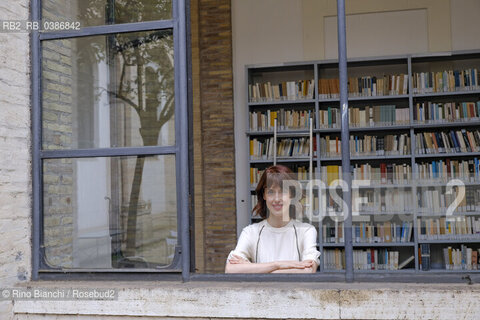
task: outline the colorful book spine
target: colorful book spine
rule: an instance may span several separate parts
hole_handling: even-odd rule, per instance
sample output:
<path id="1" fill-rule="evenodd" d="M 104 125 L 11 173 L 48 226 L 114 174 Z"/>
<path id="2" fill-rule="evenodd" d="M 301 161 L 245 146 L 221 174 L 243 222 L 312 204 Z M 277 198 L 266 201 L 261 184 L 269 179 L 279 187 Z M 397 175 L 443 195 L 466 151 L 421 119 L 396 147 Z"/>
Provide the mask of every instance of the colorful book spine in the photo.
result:
<path id="1" fill-rule="evenodd" d="M 475 67 L 470 69 L 441 71 L 437 72 L 414 72 L 411 79 L 414 94 L 423 94 L 430 93 L 449 92 L 464 91 L 479 90 L 480 88 L 478 81 L 478 71 Z"/>
<path id="2" fill-rule="evenodd" d="M 269 102 L 291 100 L 289 101 L 308 99 L 313 99 L 315 95 L 314 93 L 315 89 L 314 80 L 295 80 L 291 81 L 286 81 L 275 83 L 269 81 L 265 82 L 256 82 L 248 85 L 249 102 Z"/>
<path id="3" fill-rule="evenodd" d="M 367 248 L 365 249 L 357 250 L 353 250 L 353 260 L 354 270 L 399 270 L 399 251 L 388 249 L 390 248 Z"/>

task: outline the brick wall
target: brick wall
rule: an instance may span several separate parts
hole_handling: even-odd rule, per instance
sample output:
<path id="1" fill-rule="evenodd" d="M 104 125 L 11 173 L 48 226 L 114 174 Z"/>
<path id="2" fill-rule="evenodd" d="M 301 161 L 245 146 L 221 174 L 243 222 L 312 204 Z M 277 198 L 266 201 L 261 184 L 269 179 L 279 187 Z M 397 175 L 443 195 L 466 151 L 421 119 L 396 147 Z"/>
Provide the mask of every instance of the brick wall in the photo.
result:
<path id="1" fill-rule="evenodd" d="M 204 227 L 203 204 L 203 172 L 201 128 L 202 128 L 200 101 L 200 79 L 198 33 L 198 22 L 199 18 L 198 11 L 198 0 L 190 0 L 191 24 L 191 62 L 192 66 L 193 106 L 193 155 L 194 159 L 193 163 L 194 201 L 194 243 L 195 257 L 194 257 L 196 272 L 203 273 L 205 269 L 204 248 Z"/>
<path id="2" fill-rule="evenodd" d="M 200 272 L 223 272 L 226 257 L 236 242 L 235 187 L 233 90 L 232 55 L 231 2 L 227 0 L 194 0 L 192 4 L 192 10 L 197 9 L 197 15 L 193 14 L 192 21 L 192 39 L 194 90 L 194 118 L 195 154 L 196 208 L 201 207 L 196 213 L 196 242 L 202 242 L 196 246 L 196 250 L 202 252 L 203 258 L 197 251 L 197 263 Z M 202 181 L 200 185 L 196 184 L 198 180 Z"/>
<path id="3" fill-rule="evenodd" d="M 73 145 L 73 128 L 72 123 L 74 98 L 72 88 L 73 78 L 77 73 L 73 65 L 72 60 L 74 49 L 69 39 L 43 42 L 42 62 L 43 92 L 43 110 L 42 114 L 43 144 L 42 148 L 47 150 L 69 148 Z M 46 262 L 52 267 L 73 267 L 73 248 L 74 216 L 73 205 L 74 200 L 72 159 L 44 160 L 43 170 L 44 206 L 44 241 Z"/>

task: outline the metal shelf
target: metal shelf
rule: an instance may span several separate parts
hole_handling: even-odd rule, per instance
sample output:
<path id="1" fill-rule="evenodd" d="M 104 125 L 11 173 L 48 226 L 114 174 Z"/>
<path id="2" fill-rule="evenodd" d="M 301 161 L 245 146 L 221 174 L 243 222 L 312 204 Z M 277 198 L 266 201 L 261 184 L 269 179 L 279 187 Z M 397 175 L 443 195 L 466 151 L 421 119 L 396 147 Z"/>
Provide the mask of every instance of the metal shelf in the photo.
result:
<path id="1" fill-rule="evenodd" d="M 316 99 L 298 99 L 296 100 L 276 100 L 260 102 L 249 102 L 248 105 L 252 107 L 257 106 L 261 106 L 278 105 L 293 104 L 291 105 L 300 104 L 304 104 L 309 103 L 311 104 L 315 103 Z"/>
<path id="2" fill-rule="evenodd" d="M 286 130 L 278 131 L 277 134 L 278 137 L 287 137 L 302 136 L 306 136 L 310 135 L 308 129 L 303 129 L 301 130 Z M 274 135 L 273 131 L 247 131 L 246 134 L 248 136 L 269 135 L 273 136 Z"/>
<path id="3" fill-rule="evenodd" d="M 376 181 L 372 181 L 373 185 L 354 185 L 352 182 L 352 189 L 377 189 L 402 188 L 411 188 L 414 186 L 411 184 L 381 184 Z M 322 190 L 335 190 L 342 187 L 339 185 L 337 186 L 328 186 L 320 188 Z"/>
<path id="4" fill-rule="evenodd" d="M 472 243 L 479 243 L 480 245 L 480 236 L 479 238 L 475 240 L 471 239 L 457 240 L 448 240 L 444 239 L 440 240 L 418 240 L 419 245 L 420 244 L 422 243 L 429 244 L 453 244 Z"/>
<path id="5" fill-rule="evenodd" d="M 350 97 L 349 95 L 348 100 L 351 101 L 355 101 L 374 100 L 382 100 L 401 99 L 408 99 L 409 97 L 409 95 L 407 94 L 405 95 L 393 95 L 373 96 L 368 96 Z"/>
<path id="6" fill-rule="evenodd" d="M 464 157 L 468 156 L 469 157 L 480 156 L 480 152 L 459 152 L 457 153 L 441 153 L 421 154 L 415 154 L 415 158 L 420 158 L 418 159 L 425 158 L 429 158 L 448 157 Z"/>
<path id="7" fill-rule="evenodd" d="M 425 129 L 431 128 L 438 129 L 438 127 L 475 127 L 480 125 L 480 119 L 476 120 L 466 121 L 449 122 L 429 123 L 418 123 L 401 125 L 381 126 L 353 127 L 349 127 L 350 132 L 375 131 L 389 131 L 415 129 Z M 308 135 L 308 129 L 304 129 L 300 130 L 289 130 L 277 131 L 279 136 L 284 134 L 286 136 L 298 134 L 303 134 Z M 341 128 L 322 128 L 318 129 L 313 129 L 313 133 L 334 133 L 341 132 Z M 266 135 L 273 135 L 273 131 L 247 131 L 246 134 L 251 136 Z"/>
<path id="8" fill-rule="evenodd" d="M 387 242 L 367 243 L 359 243 L 353 242 L 353 247 L 398 247 L 402 246 L 405 247 L 414 247 L 416 243 L 412 242 Z"/>
<path id="9" fill-rule="evenodd" d="M 314 129 L 313 132 L 316 133 L 337 133 L 341 132 L 341 128 L 321 128 L 319 129 Z"/>
<path id="10" fill-rule="evenodd" d="M 392 134 L 396 131 L 405 132 L 409 130 L 411 141 L 411 150 L 415 153 L 416 134 L 426 128 L 435 131 L 458 127 L 480 128 L 480 120 L 449 122 L 422 123 L 413 121 L 414 106 L 417 101 L 429 101 L 430 98 L 444 101 L 451 98 L 454 102 L 463 99 L 480 99 L 480 90 L 433 93 L 419 94 L 413 94 L 411 81 L 412 69 L 418 67 L 414 64 L 432 61 L 455 61 L 456 54 L 462 59 L 469 55 L 473 58 L 480 59 L 480 50 L 466 52 L 450 53 L 444 57 L 437 54 L 421 55 L 401 55 L 393 57 L 373 57 L 352 59 L 348 59 L 349 67 L 356 66 L 366 67 L 370 66 L 391 65 L 399 66 L 407 71 L 409 82 L 409 94 L 399 95 L 348 97 L 348 101 L 360 106 L 375 103 L 379 104 L 387 102 L 402 107 L 408 106 L 410 113 L 410 123 L 403 123 L 399 125 L 386 125 L 359 127 L 350 126 L 349 131 L 353 134 L 371 133 L 378 135 Z M 318 83 L 322 70 L 338 69 L 338 60 L 308 62 L 313 67 L 316 95 L 315 99 L 307 100 L 266 101 L 247 104 L 249 112 L 253 107 L 273 108 L 290 105 L 297 110 L 302 108 L 311 110 L 314 104 L 314 119 L 319 120 L 319 111 L 328 106 L 339 108 L 340 98 L 321 98 L 318 94 Z M 353 270 L 357 274 L 381 274 L 386 276 L 391 275 L 421 273 L 418 258 L 418 243 L 427 243 L 451 244 L 460 243 L 480 243 L 480 240 L 439 240 L 429 241 L 417 239 L 418 234 L 413 232 L 413 242 L 357 243 L 352 243 L 353 248 L 373 247 L 377 248 L 396 247 L 413 248 L 415 268 L 396 270 Z M 467 158 L 480 157 L 480 152 L 461 152 L 457 153 L 414 154 L 402 155 L 367 155 L 351 154 L 350 159 L 354 165 L 355 161 L 382 162 L 398 162 L 410 164 L 412 169 L 415 163 L 426 162 L 449 157 L 456 158 L 463 157 Z M 413 201 L 416 200 L 416 188 L 445 185 L 446 181 L 428 181 L 421 183 L 413 179 L 409 183 L 401 184 L 382 184 L 375 182 L 368 186 L 357 186 L 361 190 L 380 189 L 407 188 L 413 191 Z M 403 219 L 415 222 L 415 218 L 427 216 L 439 217 L 427 212 L 417 212 L 418 208 L 414 208 L 410 211 L 405 212 L 368 212 L 364 211 L 352 217 L 355 222 L 366 221 L 371 221 L 377 216 L 397 215 L 406 215 Z M 332 157 L 319 156 L 322 150 L 318 150 L 318 156 L 313 159 L 313 166 L 318 168 L 323 165 L 332 164 L 339 164 L 343 160 L 339 154 Z M 341 133 L 341 128 L 320 128 L 317 120 L 313 133 L 317 138 L 317 147 L 321 136 L 331 134 L 337 136 Z M 247 66 L 247 72 L 254 72 L 256 68 L 260 68 L 264 71 L 269 68 L 282 68 L 286 65 L 261 64 Z M 324 250 L 346 247 L 344 243 L 327 243 L 319 242 L 322 257 Z M 423 273 L 456 273 L 479 272 L 480 270 L 430 270 Z M 310 160 L 306 158 L 277 159 L 277 163 L 293 163 L 298 162 L 302 164 Z M 273 132 L 257 132 L 247 131 L 246 136 L 273 136 Z M 323 258 L 320 270 L 325 273 L 337 274 L 346 272 L 344 270 L 324 269 Z M 321 222 L 310 222 L 316 225 L 319 230 L 317 242 L 323 238 Z M 266 160 L 248 160 L 248 164 L 263 163 L 273 163 L 273 159 Z M 453 216 L 480 215 L 480 212 L 458 212 Z M 305 129 L 303 133 L 284 132 L 285 136 L 308 134 Z M 288 64 L 289 67 L 303 67 L 305 62 Z M 471 186 L 480 185 L 480 181 L 469 181 L 464 183 Z M 323 218 L 327 218 L 329 213 L 325 212 Z M 249 185 L 249 190 L 254 191 L 253 187 Z M 247 85 L 250 78 L 247 74 Z"/>
<path id="11" fill-rule="evenodd" d="M 351 132 L 355 132 L 362 131 L 360 132 L 367 131 L 376 131 L 403 130 L 407 130 L 411 128 L 410 124 L 406 125 L 401 125 L 381 126 L 376 126 L 356 127 L 349 127 L 349 131 Z"/>
<path id="12" fill-rule="evenodd" d="M 309 157 L 293 158 L 285 158 L 277 157 L 277 162 L 307 162 L 311 159 Z M 251 158 L 250 163 L 273 163 L 273 159 L 264 159 L 266 160 L 261 159 L 257 160 L 252 160 Z M 313 161 L 316 161 L 316 158 L 313 158 Z"/>
<path id="13" fill-rule="evenodd" d="M 322 269 L 324 270 L 320 272 L 325 273 L 345 273 L 345 270 L 343 269 L 338 270 L 336 269 Z"/>
<path id="14" fill-rule="evenodd" d="M 434 123 L 413 123 L 412 127 L 415 129 L 431 128 L 438 129 L 442 129 L 446 127 L 455 127 L 462 126 L 460 127 L 471 126 L 479 126 L 480 122 L 480 117 L 478 120 L 464 121 L 458 121 L 454 122 L 446 121 Z"/>
<path id="15" fill-rule="evenodd" d="M 446 217 L 446 211 L 438 212 L 429 212 L 417 211 L 417 216 L 420 217 Z M 471 216 L 475 216 L 480 215 L 480 212 L 475 211 L 467 212 L 469 211 L 463 212 L 455 211 L 451 217 Z"/>
<path id="16" fill-rule="evenodd" d="M 319 98 L 318 101 L 320 103 L 338 102 L 339 104 L 340 99 L 338 98 Z"/>
<path id="17" fill-rule="evenodd" d="M 419 270 L 419 273 L 479 273 L 480 271 L 480 270 L 455 270 L 437 269 L 431 269 L 427 271 Z"/>
<path id="18" fill-rule="evenodd" d="M 388 131 L 403 130 L 407 130 L 413 127 L 411 124 L 405 124 L 403 125 L 396 125 L 384 126 L 386 125 L 373 126 L 355 127 L 349 126 L 349 131 L 352 132 L 373 131 Z M 322 128 L 318 129 L 314 129 L 314 133 L 334 133 L 341 132 L 341 128 Z"/>
<path id="19" fill-rule="evenodd" d="M 320 160 L 323 161 L 340 161 L 342 160 L 341 157 L 320 157 Z"/>
<path id="20" fill-rule="evenodd" d="M 327 242 L 329 243 L 325 242 L 327 243 L 322 243 L 321 246 L 326 247 L 344 247 L 344 243 L 331 243 Z"/>
<path id="21" fill-rule="evenodd" d="M 403 99 L 408 99 L 409 95 L 407 94 L 405 95 L 393 95 L 373 96 L 348 96 L 348 100 L 350 101 L 381 100 Z M 319 98 L 319 103 L 338 102 L 341 100 L 338 98 L 329 98 L 325 99 Z"/>
<path id="22" fill-rule="evenodd" d="M 376 156 L 374 155 L 370 156 L 364 155 L 366 156 L 350 156 L 350 160 L 375 160 L 382 159 L 380 160 L 387 159 L 411 159 L 411 155 L 392 155 Z"/>
<path id="23" fill-rule="evenodd" d="M 366 211 L 356 212 L 352 212 L 352 214 L 353 216 L 358 215 L 368 215 L 372 216 L 387 215 L 413 215 L 413 209 L 410 211 L 402 212 L 394 211 L 390 212 L 378 211 L 372 212 Z"/>
<path id="24" fill-rule="evenodd" d="M 363 269 L 359 270 L 353 269 L 354 273 L 378 273 L 389 274 L 408 273 L 414 273 L 417 271 L 414 269 L 410 268 L 408 269 L 389 270 L 367 270 Z"/>
<path id="25" fill-rule="evenodd" d="M 375 181 L 371 182 L 375 185 L 367 185 L 369 186 L 363 185 L 356 185 L 356 186 L 352 184 L 352 189 L 356 188 L 361 189 L 381 189 L 400 188 L 411 188 L 414 186 L 410 183 L 411 184 L 381 184 L 381 183 L 377 181 Z"/>
<path id="26" fill-rule="evenodd" d="M 446 96 L 444 97 L 451 96 L 456 96 L 461 95 L 459 96 L 466 95 L 480 95 L 480 90 L 466 90 L 464 91 L 442 92 L 430 93 L 418 94 L 413 94 L 413 98 L 435 97 L 441 97 Z"/>
<path id="27" fill-rule="evenodd" d="M 443 180 L 433 181 L 425 183 L 415 183 L 415 186 L 420 188 L 424 187 L 439 186 L 445 186 L 449 181 L 454 179 L 462 181 L 462 183 L 466 186 L 475 186 L 480 185 L 480 181 L 476 182 L 471 182 L 456 178 L 451 178 L 448 180 Z"/>

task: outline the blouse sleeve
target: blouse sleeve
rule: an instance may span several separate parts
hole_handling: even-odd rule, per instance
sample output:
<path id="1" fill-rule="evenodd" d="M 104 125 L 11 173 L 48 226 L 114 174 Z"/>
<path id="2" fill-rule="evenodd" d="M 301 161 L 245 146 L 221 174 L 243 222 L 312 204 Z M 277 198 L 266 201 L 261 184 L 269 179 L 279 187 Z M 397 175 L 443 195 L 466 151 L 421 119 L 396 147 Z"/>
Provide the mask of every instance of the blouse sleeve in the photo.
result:
<path id="1" fill-rule="evenodd" d="M 254 240 L 252 237 L 252 230 L 251 226 L 246 226 L 242 231 L 237 244 L 236 248 L 229 253 L 227 260 L 231 258 L 232 258 L 233 253 L 234 254 L 252 262 L 253 257 L 252 259 L 253 245 Z"/>
<path id="2" fill-rule="evenodd" d="M 301 255 L 301 259 L 302 261 L 307 260 L 312 260 L 316 262 L 318 267 L 320 264 L 319 258 L 320 254 L 316 247 L 317 239 L 317 233 L 316 228 L 310 225 L 310 226 L 306 228 L 305 233 L 303 239 L 303 244 L 302 246 L 303 250 Z"/>

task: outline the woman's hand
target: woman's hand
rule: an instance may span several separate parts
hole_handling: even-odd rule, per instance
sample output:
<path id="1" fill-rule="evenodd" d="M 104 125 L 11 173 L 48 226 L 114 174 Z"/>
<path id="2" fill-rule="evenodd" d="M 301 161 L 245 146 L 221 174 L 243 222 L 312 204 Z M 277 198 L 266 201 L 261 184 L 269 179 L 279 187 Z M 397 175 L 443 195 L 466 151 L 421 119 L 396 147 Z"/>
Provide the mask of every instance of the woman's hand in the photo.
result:
<path id="1" fill-rule="evenodd" d="M 277 268 L 278 270 L 287 269 L 302 269 L 311 268 L 313 265 L 313 261 L 311 260 L 306 260 L 304 261 L 278 261 L 277 264 Z"/>
<path id="2" fill-rule="evenodd" d="M 315 262 L 313 260 L 297 261 L 278 261 L 266 263 L 253 263 L 246 259 L 240 256 L 233 254 L 231 258 L 227 262 L 225 272 L 228 273 L 310 273 L 315 272 L 317 267 Z"/>
<path id="3" fill-rule="evenodd" d="M 249 264 L 252 263 L 248 260 L 244 259 L 244 258 L 234 254 L 232 254 L 233 258 L 229 259 L 229 263 L 234 264 Z"/>
<path id="4" fill-rule="evenodd" d="M 277 270 L 276 262 L 262 263 L 253 263 L 246 259 L 237 255 L 233 254 L 232 253 L 232 257 L 227 261 L 225 268 L 225 273 L 270 273 L 273 271 Z"/>
<path id="5" fill-rule="evenodd" d="M 300 262 L 296 261 L 284 261 L 276 262 L 281 264 L 276 267 L 280 267 L 270 273 L 315 273 L 318 267 L 315 261 L 313 260 L 305 260 Z M 287 267 L 288 268 L 283 268 L 283 267 Z"/>

